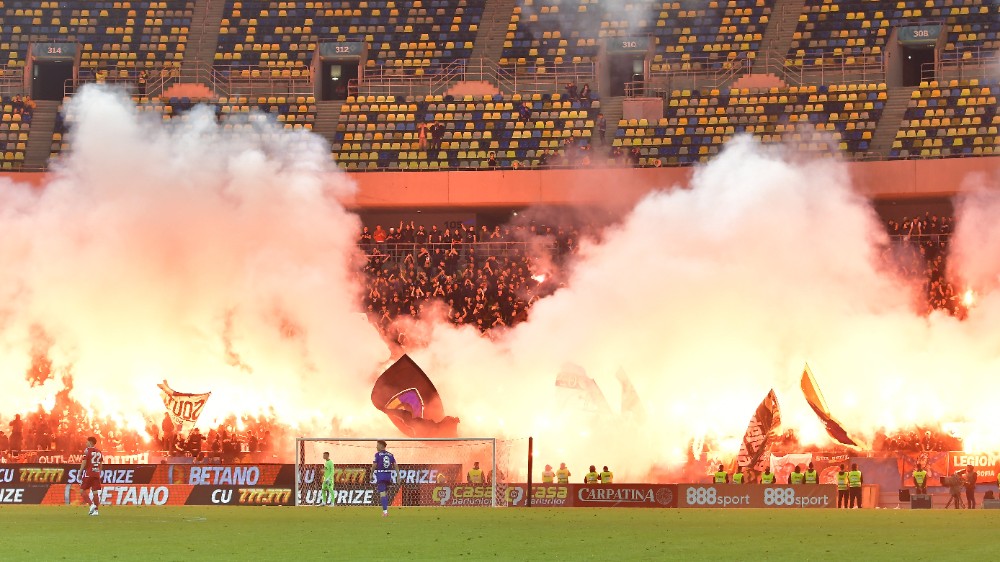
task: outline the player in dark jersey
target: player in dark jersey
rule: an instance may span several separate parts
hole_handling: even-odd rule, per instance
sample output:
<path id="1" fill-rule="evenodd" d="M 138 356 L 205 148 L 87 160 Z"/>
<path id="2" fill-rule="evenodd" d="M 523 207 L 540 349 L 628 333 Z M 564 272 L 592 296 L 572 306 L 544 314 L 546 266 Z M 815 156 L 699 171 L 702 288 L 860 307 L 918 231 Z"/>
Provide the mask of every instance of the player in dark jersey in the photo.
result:
<path id="1" fill-rule="evenodd" d="M 392 483 L 394 479 L 398 482 L 398 471 L 395 458 L 390 452 L 386 451 L 387 443 L 381 440 L 377 442 L 377 451 L 374 457 L 373 468 L 377 489 L 380 495 L 380 499 L 384 517 L 388 517 L 388 486 Z"/>
<path id="2" fill-rule="evenodd" d="M 83 450 L 83 459 L 80 468 L 80 484 L 83 497 L 90 505 L 89 513 L 92 517 L 99 515 L 98 511 L 99 493 L 102 487 L 101 478 L 101 470 L 103 463 L 103 454 L 96 446 L 97 439 L 92 436 L 87 439 L 88 446 Z"/>

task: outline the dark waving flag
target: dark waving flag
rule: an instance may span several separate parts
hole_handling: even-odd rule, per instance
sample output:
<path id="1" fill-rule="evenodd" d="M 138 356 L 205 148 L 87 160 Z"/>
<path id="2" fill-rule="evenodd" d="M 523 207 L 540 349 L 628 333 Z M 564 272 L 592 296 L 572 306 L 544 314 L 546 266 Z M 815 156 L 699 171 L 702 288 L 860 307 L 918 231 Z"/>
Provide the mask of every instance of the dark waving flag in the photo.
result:
<path id="1" fill-rule="evenodd" d="M 806 399 L 812 409 L 825 425 L 827 432 L 830 436 L 841 444 L 854 447 L 858 446 L 857 442 L 853 440 L 837 420 L 833 418 L 811 371 L 806 363 L 801 380 L 801 388 Z"/>
<path id="2" fill-rule="evenodd" d="M 556 378 L 556 402 L 562 409 L 602 416 L 611 414 L 611 410 L 606 398 L 594 379 L 588 376 L 581 366 L 567 362 L 562 367 Z"/>
<path id="3" fill-rule="evenodd" d="M 619 368 L 616 377 L 621 385 L 621 414 L 637 421 L 644 421 L 646 418 L 646 411 L 639 395 L 628 376 L 622 368 Z"/>
<path id="4" fill-rule="evenodd" d="M 409 356 L 404 354 L 377 379 L 373 388 L 371 398 L 375 407 L 384 412 L 399 430 L 409 437 L 421 438 L 444 437 L 456 437 L 459 418 L 446 416 L 441 397 L 432 382 L 424 372 Z"/>
<path id="5" fill-rule="evenodd" d="M 743 439 L 737 463 L 740 468 L 748 468 L 756 475 L 761 473 L 770 465 L 770 452 L 773 439 L 780 425 L 780 408 L 774 391 L 772 388 L 757 408 L 751 419 Z"/>

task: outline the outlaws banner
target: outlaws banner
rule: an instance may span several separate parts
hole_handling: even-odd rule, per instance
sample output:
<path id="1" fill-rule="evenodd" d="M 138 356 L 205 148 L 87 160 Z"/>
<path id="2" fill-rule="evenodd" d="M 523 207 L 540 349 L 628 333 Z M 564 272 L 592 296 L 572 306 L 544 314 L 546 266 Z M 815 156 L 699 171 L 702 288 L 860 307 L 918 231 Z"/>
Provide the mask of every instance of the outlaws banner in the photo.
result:
<path id="1" fill-rule="evenodd" d="M 680 484 L 678 488 L 678 507 L 696 508 L 836 508 L 836 486 L 825 484 L 791 486 L 748 484 L 744 485 L 726 484 Z"/>

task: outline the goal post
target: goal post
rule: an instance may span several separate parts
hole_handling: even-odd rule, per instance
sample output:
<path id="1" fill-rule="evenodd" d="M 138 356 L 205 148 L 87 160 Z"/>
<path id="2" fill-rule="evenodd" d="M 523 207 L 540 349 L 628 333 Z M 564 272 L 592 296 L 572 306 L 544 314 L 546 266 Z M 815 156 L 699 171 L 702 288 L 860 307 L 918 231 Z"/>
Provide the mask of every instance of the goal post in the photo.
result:
<path id="1" fill-rule="evenodd" d="M 323 454 L 328 452 L 333 465 L 333 504 L 340 506 L 378 506 L 380 499 L 375 487 L 373 463 L 377 442 L 383 440 L 396 460 L 399 476 L 389 487 L 390 504 L 396 506 L 498 506 L 507 504 L 507 484 L 512 475 L 509 464 L 511 441 L 489 437 L 443 438 L 376 438 L 298 437 L 295 449 L 295 505 L 327 505 L 330 494 L 323 494 L 323 482 L 326 477 Z"/>

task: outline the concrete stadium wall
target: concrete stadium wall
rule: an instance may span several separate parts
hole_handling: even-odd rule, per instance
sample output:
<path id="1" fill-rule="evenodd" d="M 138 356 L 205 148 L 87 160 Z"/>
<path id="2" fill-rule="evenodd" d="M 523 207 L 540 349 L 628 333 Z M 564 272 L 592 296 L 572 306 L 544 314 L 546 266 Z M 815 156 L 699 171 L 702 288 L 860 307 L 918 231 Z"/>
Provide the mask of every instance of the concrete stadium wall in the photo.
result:
<path id="1" fill-rule="evenodd" d="M 630 206 L 650 191 L 688 186 L 695 168 L 601 168 L 574 170 L 522 170 L 354 173 L 350 177 L 358 184 L 357 194 L 345 204 L 358 209 L 451 208 L 506 208 L 536 205 L 599 205 L 603 207 Z M 861 194 L 878 199 L 948 196 L 975 189 L 1000 189 L 1000 157 L 854 162 L 847 164 L 856 190 Z M 12 181 L 44 185 L 47 173 L 26 172 L 1 174 Z"/>

